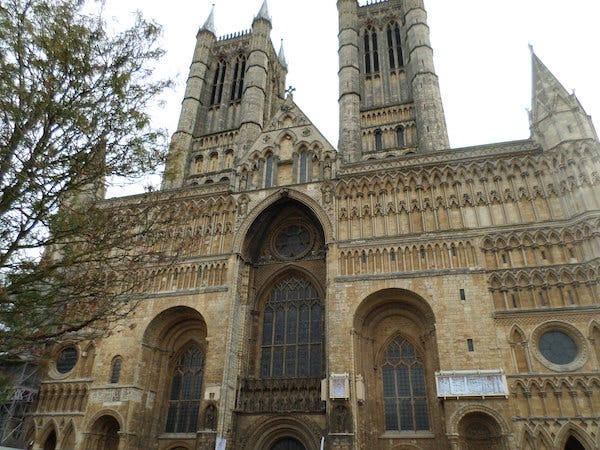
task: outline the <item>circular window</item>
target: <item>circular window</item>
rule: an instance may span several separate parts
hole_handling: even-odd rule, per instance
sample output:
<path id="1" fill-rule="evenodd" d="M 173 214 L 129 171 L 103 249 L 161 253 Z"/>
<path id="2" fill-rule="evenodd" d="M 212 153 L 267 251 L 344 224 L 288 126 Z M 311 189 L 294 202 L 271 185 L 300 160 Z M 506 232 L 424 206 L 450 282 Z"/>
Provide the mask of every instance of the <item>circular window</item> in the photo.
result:
<path id="1" fill-rule="evenodd" d="M 77 361 L 78 355 L 77 351 L 75 347 L 66 347 L 60 352 L 56 360 L 56 370 L 61 374 L 65 374 L 71 371 L 74 367 Z"/>
<path id="2" fill-rule="evenodd" d="M 542 364 L 553 371 L 562 372 L 574 371 L 582 367 L 588 359 L 589 350 L 585 338 L 578 329 L 570 324 L 559 321 L 553 321 L 542 324 L 534 330 L 532 337 L 532 341 L 536 344 L 531 347 L 534 355 Z"/>
<path id="3" fill-rule="evenodd" d="M 562 331 L 547 331 L 539 338 L 539 348 L 542 355 L 549 361 L 555 364 L 561 365 L 570 364 L 576 359 L 578 351 L 577 345 L 571 337 Z"/>
<path id="4" fill-rule="evenodd" d="M 290 225 L 282 230 L 276 237 L 274 243 L 274 247 L 277 254 L 284 258 L 296 258 L 304 255 L 310 248 L 311 239 L 309 231 L 304 227 L 300 225 Z"/>

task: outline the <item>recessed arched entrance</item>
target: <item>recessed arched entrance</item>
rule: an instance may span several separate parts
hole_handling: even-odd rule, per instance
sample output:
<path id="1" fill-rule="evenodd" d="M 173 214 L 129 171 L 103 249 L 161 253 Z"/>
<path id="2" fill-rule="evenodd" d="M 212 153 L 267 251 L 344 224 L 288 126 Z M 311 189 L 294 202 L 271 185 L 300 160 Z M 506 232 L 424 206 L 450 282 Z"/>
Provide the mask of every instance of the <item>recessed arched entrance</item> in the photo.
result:
<path id="1" fill-rule="evenodd" d="M 89 450 L 117 450 L 119 446 L 119 438 L 120 424 L 113 416 L 105 415 L 95 421 L 88 438 L 86 449 Z"/>
<path id="2" fill-rule="evenodd" d="M 567 441 L 565 446 L 565 450 L 586 450 L 584 446 L 573 436 L 571 436 Z"/>
<path id="3" fill-rule="evenodd" d="M 271 448 L 270 450 L 306 450 L 303 444 L 296 439 L 291 437 L 287 437 L 277 441 Z"/>
<path id="4" fill-rule="evenodd" d="M 54 450 L 56 449 L 57 439 L 55 431 L 53 430 L 47 437 L 43 447 L 43 450 Z"/>
<path id="5" fill-rule="evenodd" d="M 482 412 L 472 412 L 464 416 L 459 423 L 458 428 L 461 443 L 460 448 L 464 450 L 478 450 L 485 448 L 489 450 L 503 450 L 506 448 L 501 428 L 494 418 Z"/>

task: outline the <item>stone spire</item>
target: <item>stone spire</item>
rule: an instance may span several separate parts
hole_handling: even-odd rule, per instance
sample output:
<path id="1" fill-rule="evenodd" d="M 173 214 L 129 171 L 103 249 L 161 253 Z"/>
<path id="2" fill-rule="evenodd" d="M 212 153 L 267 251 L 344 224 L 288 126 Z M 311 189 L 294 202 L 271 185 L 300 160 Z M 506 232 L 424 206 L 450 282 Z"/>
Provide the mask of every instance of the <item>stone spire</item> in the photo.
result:
<path id="1" fill-rule="evenodd" d="M 563 142 L 582 139 L 597 139 L 597 135 L 592 122 L 574 93 L 569 93 L 559 81 L 541 61 L 530 46 L 532 58 L 532 107 L 529 115 L 532 137 L 541 144 L 544 149 L 551 149 Z"/>
<path id="2" fill-rule="evenodd" d="M 283 67 L 287 68 L 287 62 L 285 56 L 283 42 L 283 38 L 281 41 L 280 48 L 278 54 L 278 58 Z"/>
<path id="3" fill-rule="evenodd" d="M 266 20 L 270 22 L 271 18 L 268 9 L 267 0 L 264 0 L 264 1 L 259 12 L 256 17 L 256 19 L 262 19 Z"/>
<path id="4" fill-rule="evenodd" d="M 208 31 L 216 35 L 216 31 L 214 23 L 214 12 L 215 6 L 213 3 L 210 13 L 201 29 L 202 30 Z"/>

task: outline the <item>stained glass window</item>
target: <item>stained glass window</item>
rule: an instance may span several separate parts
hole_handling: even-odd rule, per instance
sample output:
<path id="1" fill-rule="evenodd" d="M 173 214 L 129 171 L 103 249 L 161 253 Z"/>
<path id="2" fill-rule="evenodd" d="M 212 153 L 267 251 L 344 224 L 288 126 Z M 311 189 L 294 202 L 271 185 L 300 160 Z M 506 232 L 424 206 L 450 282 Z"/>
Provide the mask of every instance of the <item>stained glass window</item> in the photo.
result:
<path id="1" fill-rule="evenodd" d="M 543 356 L 549 361 L 555 364 L 561 365 L 570 364 L 576 359 L 578 352 L 577 344 L 575 342 L 570 336 L 561 331 L 552 330 L 545 333 L 539 338 L 539 349 Z"/>
<path id="2" fill-rule="evenodd" d="M 264 378 L 314 378 L 323 376 L 323 317 L 321 303 L 316 290 L 309 281 L 299 276 L 289 276 L 273 288 L 264 310 L 261 352 L 260 375 Z"/>
<path id="3" fill-rule="evenodd" d="M 56 368 L 59 373 L 65 374 L 71 371 L 74 367 L 77 361 L 78 357 L 78 353 L 75 347 L 66 347 L 60 352 L 56 361 Z"/>
<path id="4" fill-rule="evenodd" d="M 285 258 L 292 258 L 299 257 L 307 251 L 310 245 L 310 235 L 307 229 L 300 225 L 292 225 L 287 227 L 277 235 L 274 244 L 276 253 Z"/>
<path id="5" fill-rule="evenodd" d="M 182 433 L 195 432 L 197 428 L 199 409 L 202 398 L 202 389 L 204 362 L 204 355 L 197 346 L 191 346 L 188 350 L 183 353 L 179 359 L 173 373 L 167 418 L 166 432 L 177 433 Z"/>
<path id="6" fill-rule="evenodd" d="M 429 430 L 429 421 L 423 360 L 413 344 L 398 335 L 387 348 L 383 357 L 382 368 L 384 399 L 385 430 L 408 431 L 412 432 L 425 430 Z"/>

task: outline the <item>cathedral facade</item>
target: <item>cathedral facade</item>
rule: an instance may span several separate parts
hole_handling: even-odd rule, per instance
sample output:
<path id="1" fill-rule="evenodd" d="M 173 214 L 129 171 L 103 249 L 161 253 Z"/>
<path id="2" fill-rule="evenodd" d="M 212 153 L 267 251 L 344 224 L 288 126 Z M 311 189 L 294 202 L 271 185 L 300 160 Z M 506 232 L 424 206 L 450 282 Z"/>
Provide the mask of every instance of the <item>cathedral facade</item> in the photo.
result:
<path id="1" fill-rule="evenodd" d="M 361 7 L 356 0 L 339 0 L 339 143 L 334 148 L 298 107 L 285 86 L 287 62 L 270 40 L 271 19 L 265 2 L 248 31 L 218 38 L 211 15 L 199 30 L 178 127 L 173 136 L 160 194 L 176 204 L 185 225 L 165 232 L 165 239 L 185 242 L 174 265 L 154 268 L 138 308 L 110 334 L 92 342 L 67 343 L 57 348 L 44 379 L 32 423 L 35 450 L 180 450 L 389 449 L 592 450 L 600 447 L 600 144 L 592 123 L 575 96 L 569 93 L 532 52 L 533 90 L 529 139 L 452 150 L 449 144 L 423 0 L 377 0 Z M 144 196 L 117 200 L 143 202 Z"/>

